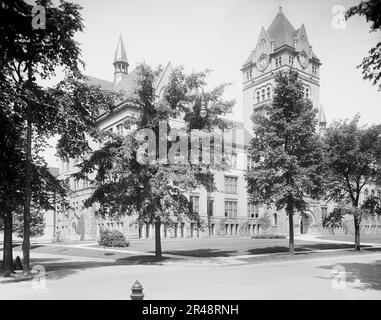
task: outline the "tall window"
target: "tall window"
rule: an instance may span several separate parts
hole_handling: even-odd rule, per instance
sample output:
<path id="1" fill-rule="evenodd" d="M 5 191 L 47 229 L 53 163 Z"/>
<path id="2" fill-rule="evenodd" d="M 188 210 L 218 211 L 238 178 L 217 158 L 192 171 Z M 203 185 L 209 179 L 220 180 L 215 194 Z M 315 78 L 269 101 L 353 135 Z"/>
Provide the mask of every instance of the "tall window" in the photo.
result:
<path id="1" fill-rule="evenodd" d="M 252 203 L 248 203 L 248 207 L 247 205 L 248 211 L 248 217 L 251 218 L 258 218 L 259 216 L 259 210 L 258 206 L 257 206 Z"/>
<path id="2" fill-rule="evenodd" d="M 256 93 L 257 104 L 258 103 L 260 102 L 260 92 L 259 89 Z"/>
<path id="3" fill-rule="evenodd" d="M 322 215 L 322 220 L 324 220 L 327 216 L 327 207 L 321 207 Z"/>
<path id="4" fill-rule="evenodd" d="M 277 219 L 277 215 L 275 212 L 273 215 L 273 226 L 277 226 L 277 221 L 278 223 Z"/>
<path id="5" fill-rule="evenodd" d="M 294 61 L 294 57 L 291 57 L 290 55 L 289 60 L 289 64 L 290 66 L 293 65 Z"/>
<path id="6" fill-rule="evenodd" d="M 237 193 L 237 182 L 238 178 L 236 177 L 225 176 L 224 187 L 225 185 L 225 191 L 226 193 L 230 193 L 232 194 Z"/>
<path id="7" fill-rule="evenodd" d="M 225 217 L 237 217 L 237 203 L 236 201 L 232 201 L 228 200 L 230 201 L 225 201 Z"/>
<path id="8" fill-rule="evenodd" d="M 271 87 L 269 87 L 271 86 L 267 87 L 267 99 L 270 100 L 271 96 Z"/>
<path id="9" fill-rule="evenodd" d="M 117 128 L 117 131 L 118 135 L 123 135 L 123 124 L 118 124 L 116 128 Z"/>
<path id="10" fill-rule="evenodd" d="M 213 209 L 214 201 L 212 200 L 207 200 L 207 208 L 208 216 L 213 216 Z"/>
<path id="11" fill-rule="evenodd" d="M 276 57 L 276 67 L 278 68 L 282 66 L 282 57 L 278 57 L 277 59 Z"/>
<path id="12" fill-rule="evenodd" d="M 310 91 L 308 87 L 306 87 L 306 99 L 309 99 L 310 97 Z"/>
<path id="13" fill-rule="evenodd" d="M 231 168 L 236 168 L 237 166 L 237 155 L 236 153 L 232 153 L 231 156 Z"/>
<path id="14" fill-rule="evenodd" d="M 262 95 L 261 94 L 262 100 L 263 102 L 265 99 L 265 89 L 262 89 L 261 93 Z"/>
<path id="15" fill-rule="evenodd" d="M 190 199 L 190 206 L 191 212 L 196 213 L 198 214 L 199 212 L 199 196 L 191 196 Z"/>
<path id="16" fill-rule="evenodd" d="M 251 170 L 251 169 L 253 166 L 253 159 L 249 156 L 247 156 L 247 170 Z"/>

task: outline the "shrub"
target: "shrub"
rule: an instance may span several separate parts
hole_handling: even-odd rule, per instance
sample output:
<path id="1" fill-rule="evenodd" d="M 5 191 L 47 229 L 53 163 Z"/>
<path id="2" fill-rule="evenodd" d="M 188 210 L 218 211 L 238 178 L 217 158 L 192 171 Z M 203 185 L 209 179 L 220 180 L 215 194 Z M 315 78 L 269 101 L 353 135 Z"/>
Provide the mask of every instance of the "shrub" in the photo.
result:
<path id="1" fill-rule="evenodd" d="M 258 220 L 258 224 L 259 224 L 261 228 L 265 233 L 268 232 L 272 225 L 272 223 L 269 215 L 266 211 Z"/>
<path id="2" fill-rule="evenodd" d="M 252 239 L 286 239 L 286 236 L 282 235 L 272 234 L 258 234 L 260 235 L 256 235 L 252 236 Z"/>
<path id="3" fill-rule="evenodd" d="M 101 245 L 109 247 L 125 247 L 129 246 L 129 241 L 127 241 L 123 233 L 117 230 L 101 230 L 100 234 L 100 238 L 98 242 Z"/>

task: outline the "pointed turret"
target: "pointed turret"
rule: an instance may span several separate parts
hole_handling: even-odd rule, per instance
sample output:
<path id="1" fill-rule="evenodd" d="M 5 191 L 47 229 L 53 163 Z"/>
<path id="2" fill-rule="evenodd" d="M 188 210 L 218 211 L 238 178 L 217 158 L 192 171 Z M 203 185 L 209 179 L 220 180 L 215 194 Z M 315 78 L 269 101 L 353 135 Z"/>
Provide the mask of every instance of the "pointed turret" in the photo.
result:
<path id="1" fill-rule="evenodd" d="M 113 65 L 114 65 L 114 86 L 121 82 L 125 77 L 128 73 L 128 68 L 129 64 L 127 58 L 127 56 L 124 44 L 122 37 L 122 35 L 120 35 L 115 53 Z"/>
<path id="2" fill-rule="evenodd" d="M 322 104 L 319 109 L 319 113 L 318 117 L 319 115 L 318 121 L 319 119 L 319 128 L 321 132 L 325 130 L 326 128 L 327 122 L 325 113 Z"/>

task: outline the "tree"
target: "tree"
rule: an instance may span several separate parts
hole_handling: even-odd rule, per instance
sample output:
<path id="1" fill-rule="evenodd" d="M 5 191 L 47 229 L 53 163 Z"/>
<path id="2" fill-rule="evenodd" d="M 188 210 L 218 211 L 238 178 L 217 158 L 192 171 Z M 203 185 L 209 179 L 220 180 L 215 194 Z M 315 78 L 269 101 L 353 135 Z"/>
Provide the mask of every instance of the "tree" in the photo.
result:
<path id="1" fill-rule="evenodd" d="M 381 125 L 375 125 L 364 127 L 359 127 L 359 116 L 356 116 L 353 120 L 349 121 L 334 122 L 327 130 L 323 140 L 325 152 L 325 175 L 327 179 L 325 186 L 327 199 L 334 200 L 338 205 L 338 209 L 331 214 L 352 215 L 354 219 L 355 239 L 355 250 L 360 250 L 360 225 L 362 217 L 368 211 L 361 207 L 361 194 L 364 187 L 369 184 L 379 184 L 381 180 Z"/>
<path id="2" fill-rule="evenodd" d="M 81 171 L 73 176 L 83 178 L 96 171 L 96 175 L 93 183 L 95 189 L 91 197 L 85 201 L 85 206 L 90 206 L 96 203 L 100 206 L 96 213 L 102 216 L 117 218 L 124 215 L 137 214 L 139 224 L 149 223 L 155 225 L 155 255 L 157 259 L 162 258 L 160 227 L 163 223 L 168 225 L 175 221 L 180 221 L 185 215 L 192 221 L 199 223 L 199 216 L 192 210 L 187 196 L 185 195 L 201 185 L 212 191 L 214 184 L 212 170 L 213 166 L 200 163 L 194 164 L 189 160 L 195 155 L 191 152 L 183 154 L 184 148 L 188 150 L 189 141 L 186 134 L 193 128 L 192 121 L 198 124 L 203 123 L 203 128 L 213 128 L 227 125 L 218 117 L 231 111 L 233 102 L 222 101 L 221 95 L 223 91 L 221 87 L 204 94 L 204 98 L 209 104 L 209 114 L 207 119 L 202 119 L 198 114 L 202 103 L 194 89 L 204 83 L 205 73 L 186 76 L 180 68 L 173 72 L 162 98 L 155 98 L 154 80 L 160 74 L 161 68 L 154 70 L 142 63 L 138 68 L 139 80 L 135 95 L 126 98 L 126 106 L 138 107 L 141 115 L 137 118 L 127 118 L 123 124 L 128 133 L 124 136 L 107 133 L 108 139 L 100 150 L 94 151 L 89 158 L 80 165 Z M 171 130 L 170 119 L 177 118 L 183 114 L 186 124 L 185 130 L 181 133 Z M 169 156 L 169 161 L 160 158 L 162 151 Z"/>
<path id="3" fill-rule="evenodd" d="M 278 73 L 276 77 L 276 85 L 272 102 L 266 106 L 264 112 L 257 112 L 252 116 L 254 136 L 250 144 L 249 155 L 255 164 L 247 173 L 246 178 L 248 186 L 248 192 L 253 203 L 259 205 L 276 206 L 277 210 L 285 209 L 289 222 L 289 252 L 294 254 L 294 229 L 293 216 L 298 210 L 301 214 L 307 209 L 308 203 L 305 197 L 317 198 L 321 195 L 322 177 L 319 173 L 321 162 L 321 150 L 319 138 L 316 132 L 317 125 L 316 110 L 313 109 L 312 102 L 303 98 L 303 84 L 298 78 L 298 71 L 291 70 L 288 72 Z"/>
<path id="4" fill-rule="evenodd" d="M 381 0 L 369 0 L 367 1 L 363 1 L 359 4 L 352 7 L 347 11 L 346 15 L 347 19 L 356 15 L 365 16 L 367 22 L 371 22 L 370 32 L 378 32 L 381 28 Z M 372 82 L 373 85 L 377 85 L 379 82 L 379 90 L 381 90 L 381 42 L 378 42 L 376 46 L 370 49 L 369 56 L 364 58 L 362 63 L 357 67 L 362 68 L 363 78 Z"/>
<path id="5" fill-rule="evenodd" d="M 0 66 L 4 75 L 2 79 L 5 88 L 13 89 L 14 102 L 10 102 L 7 107 L 12 115 L 16 114 L 20 117 L 21 121 L 16 137 L 23 144 L 24 168 L 20 168 L 24 185 L 24 190 L 22 194 L 24 214 L 23 219 L 24 234 L 23 245 L 23 260 L 24 272 L 29 272 L 30 240 L 30 215 L 32 200 L 32 186 L 34 162 L 33 155 L 33 149 L 46 145 L 46 139 L 56 134 L 61 135 L 57 148 L 59 156 L 66 159 L 79 156 L 90 150 L 88 142 L 89 136 L 94 139 L 100 138 L 94 124 L 100 109 L 107 109 L 113 105 L 115 95 L 101 91 L 99 88 L 87 85 L 84 78 L 80 72 L 80 68 L 83 64 L 80 58 L 80 49 L 78 44 L 74 39 L 74 33 L 83 30 L 82 19 L 80 13 L 81 6 L 62 0 L 56 7 L 50 0 L 36 0 L 36 4 L 44 6 L 46 11 L 46 21 L 44 29 L 34 29 L 31 22 L 33 6 L 21 0 L 16 1 L 7 1 L 2 5 L 0 30 L 1 56 L 5 57 Z M 67 76 L 59 85 L 53 88 L 46 88 L 39 85 L 39 80 L 53 77 L 57 68 L 62 68 Z"/>
<path id="6" fill-rule="evenodd" d="M 42 211 L 33 210 L 31 211 L 30 228 L 30 233 L 31 237 L 36 237 L 43 236 L 44 234 L 45 222 L 44 215 Z M 21 207 L 19 211 L 13 212 L 12 219 L 13 226 L 12 229 L 13 232 L 16 232 L 18 237 L 23 237 L 23 216 Z M 4 225 L 1 219 L 0 220 L 0 231 L 4 231 Z"/>

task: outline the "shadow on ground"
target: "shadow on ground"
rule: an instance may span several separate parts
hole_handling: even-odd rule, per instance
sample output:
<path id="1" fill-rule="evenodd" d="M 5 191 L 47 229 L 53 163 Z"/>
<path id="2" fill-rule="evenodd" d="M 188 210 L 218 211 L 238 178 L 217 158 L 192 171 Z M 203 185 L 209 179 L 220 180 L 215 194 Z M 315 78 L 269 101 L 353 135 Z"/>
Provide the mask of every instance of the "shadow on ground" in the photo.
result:
<path id="1" fill-rule="evenodd" d="M 178 255 L 180 256 L 201 257 L 199 258 L 216 257 L 228 257 L 232 255 L 238 251 L 225 251 L 217 249 L 196 249 L 194 250 L 179 250 L 165 251 L 164 254 Z"/>
<path id="2" fill-rule="evenodd" d="M 60 258 L 44 259 L 31 259 L 31 268 L 35 265 L 43 265 L 46 271 L 45 276 L 47 280 L 58 280 L 75 274 L 82 270 L 111 266 L 144 265 L 162 265 L 162 262 L 167 260 L 176 261 L 183 260 L 180 258 L 166 258 L 158 259 L 153 255 L 145 255 L 143 256 L 133 256 L 107 261 L 66 261 Z M 0 281 L 0 285 L 8 283 L 27 281 L 31 281 L 34 276 L 23 276 L 21 273 L 11 278 L 6 278 Z M 0 267 L 0 277 L 2 276 L 1 271 L 2 271 Z M 0 264 L 1 266 L 1 259 Z"/>
<path id="3" fill-rule="evenodd" d="M 340 271 L 343 266 L 345 273 L 345 281 L 355 284 L 359 284 L 357 288 L 364 291 L 371 290 L 381 290 L 381 260 L 378 260 L 373 263 L 342 263 L 334 265 L 324 266 L 318 267 L 322 269 L 333 270 L 335 269 Z"/>

